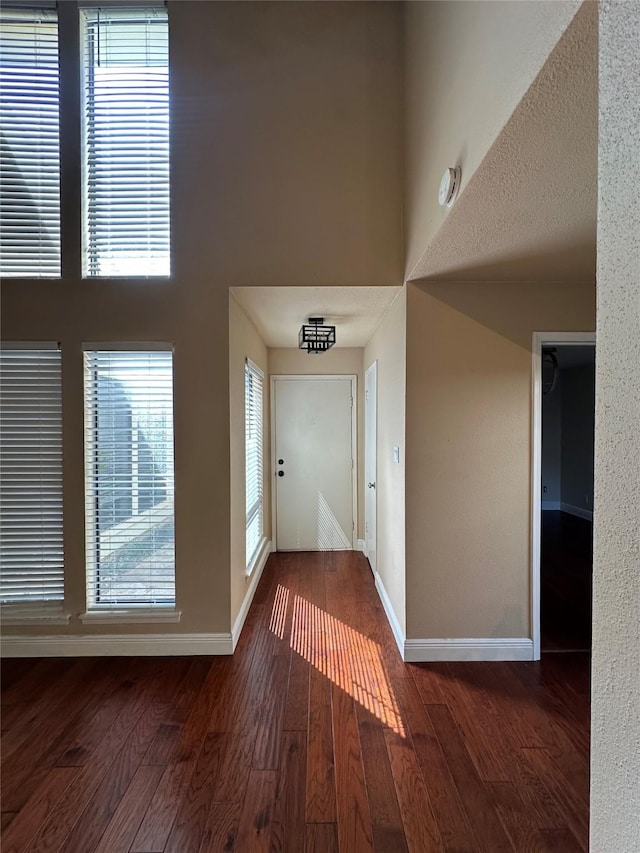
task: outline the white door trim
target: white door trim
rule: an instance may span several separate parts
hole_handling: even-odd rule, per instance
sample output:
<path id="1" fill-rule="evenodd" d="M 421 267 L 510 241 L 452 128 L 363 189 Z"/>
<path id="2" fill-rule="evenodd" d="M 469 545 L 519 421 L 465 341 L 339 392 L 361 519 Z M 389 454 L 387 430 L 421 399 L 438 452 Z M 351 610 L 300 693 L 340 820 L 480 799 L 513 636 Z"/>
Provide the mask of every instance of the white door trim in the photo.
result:
<path id="1" fill-rule="evenodd" d="M 276 381 L 310 381 L 349 380 L 351 385 L 351 444 L 352 466 L 352 530 L 351 539 L 352 549 L 356 549 L 357 537 L 356 523 L 358 518 L 357 511 L 358 500 L 357 481 L 358 466 L 357 445 L 357 422 L 356 417 L 357 405 L 357 374 L 271 374 L 270 379 L 270 418 L 271 440 L 271 469 L 272 473 L 271 494 L 272 538 L 273 550 L 277 552 L 277 515 L 276 478 L 277 474 L 275 441 L 276 437 L 275 433 L 276 413 L 275 388 Z"/>
<path id="2" fill-rule="evenodd" d="M 534 332 L 532 340 L 532 413 L 531 510 L 531 618 L 533 649 L 533 660 L 539 660 L 541 655 L 541 632 L 540 615 L 541 593 L 541 503 L 542 433 L 542 347 L 552 345 L 583 345 L 596 344 L 596 332 Z"/>

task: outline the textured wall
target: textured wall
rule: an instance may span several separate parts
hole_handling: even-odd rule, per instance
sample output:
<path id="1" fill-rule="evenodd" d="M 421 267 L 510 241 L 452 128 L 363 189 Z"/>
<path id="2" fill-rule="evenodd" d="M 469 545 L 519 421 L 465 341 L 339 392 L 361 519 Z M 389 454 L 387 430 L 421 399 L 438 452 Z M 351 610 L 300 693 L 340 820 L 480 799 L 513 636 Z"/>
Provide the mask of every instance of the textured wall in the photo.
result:
<path id="1" fill-rule="evenodd" d="M 600 74 L 597 363 L 596 384 L 595 494 L 592 690 L 591 849 L 596 853 L 637 853 L 640 849 L 640 428 L 640 196 L 638 180 L 640 173 L 640 2 L 605 2 L 600 6 Z"/>
<path id="2" fill-rule="evenodd" d="M 409 279 L 508 281 L 580 282 L 595 279 L 597 179 L 597 3 L 585 0 L 534 80 L 474 172 L 461 155 L 462 171 L 461 195 L 449 211 L 439 208 L 434 217 L 441 225 L 418 263 L 412 268 Z M 504 79 L 518 78 L 526 49 L 515 59 L 500 46 L 493 55 Z M 477 142 L 476 131 L 483 126 L 467 115 L 458 140 L 450 140 L 450 150 L 471 148 L 468 137 Z M 498 14 L 501 19 L 515 16 L 522 27 L 528 3 L 500 2 Z M 489 115 L 500 102 L 501 87 L 478 93 L 477 105 Z M 523 35 L 519 28 L 508 40 L 513 45 L 521 37 L 538 45 L 539 33 L 531 20 L 531 31 Z M 553 20 L 555 3 L 538 2 L 536 15 Z M 418 222 L 437 201 L 435 185 L 419 212 Z M 492 3 L 477 2 L 476 14 L 482 14 Z M 407 214 L 407 233 L 416 232 L 411 217 Z M 443 86 L 443 101 L 448 104 L 452 98 Z M 453 9 L 464 8 L 466 3 L 446 3 Z M 433 149 L 424 147 L 425 157 L 433 156 Z"/>
<path id="3" fill-rule="evenodd" d="M 413 279 L 426 275 L 426 266 L 415 267 L 445 220 L 454 215 L 459 206 L 458 201 L 450 211 L 438 206 L 438 186 L 445 167 L 461 165 L 463 193 L 497 136 L 504 127 L 578 9 L 580 2 L 476 2 L 440 2 L 407 2 L 405 13 L 405 211 L 406 277 Z M 480 196 L 480 204 L 473 210 L 471 222 L 453 242 L 457 268 L 465 263 L 469 254 L 469 245 L 482 225 L 482 219 L 504 210 L 504 198 L 499 207 L 486 204 L 498 194 L 513 198 L 525 172 L 532 177 L 521 207 L 535 195 L 536 187 L 545 176 L 538 159 L 560 134 L 549 135 L 551 122 L 546 113 L 529 125 L 524 115 L 519 125 L 527 130 L 501 152 L 503 163 L 497 179 Z M 501 251 L 513 251 L 513 222 L 521 226 L 516 204 L 495 228 L 483 234 L 482 244 L 492 243 L 508 230 L 510 239 L 500 244 Z M 584 115 L 584 99 L 570 112 L 575 124 Z M 556 100 L 544 91 L 542 100 L 553 109 Z M 565 171 L 573 169 L 578 157 L 568 163 L 563 153 Z M 528 138 L 535 135 L 537 145 L 528 149 Z M 443 266 L 429 273 L 441 273 Z"/>

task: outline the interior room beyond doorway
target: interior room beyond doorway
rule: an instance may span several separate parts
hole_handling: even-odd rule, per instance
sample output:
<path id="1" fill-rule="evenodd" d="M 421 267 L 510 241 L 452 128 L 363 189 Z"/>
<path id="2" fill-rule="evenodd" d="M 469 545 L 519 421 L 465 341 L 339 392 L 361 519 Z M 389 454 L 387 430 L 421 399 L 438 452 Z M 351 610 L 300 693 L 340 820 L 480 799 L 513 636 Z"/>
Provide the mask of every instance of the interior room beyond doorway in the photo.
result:
<path id="1" fill-rule="evenodd" d="M 595 381 L 595 345 L 557 345 L 543 346 L 542 355 L 542 435 L 541 532 L 541 651 L 585 651 L 591 648 L 592 547 L 593 531 L 593 468 Z"/>

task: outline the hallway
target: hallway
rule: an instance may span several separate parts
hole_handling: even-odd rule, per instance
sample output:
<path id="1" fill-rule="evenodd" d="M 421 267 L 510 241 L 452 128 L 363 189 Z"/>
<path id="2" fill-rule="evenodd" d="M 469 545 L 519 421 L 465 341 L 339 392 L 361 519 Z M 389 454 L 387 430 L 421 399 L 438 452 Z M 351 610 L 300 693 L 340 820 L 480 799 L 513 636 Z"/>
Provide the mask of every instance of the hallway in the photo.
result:
<path id="1" fill-rule="evenodd" d="M 578 851 L 587 849 L 589 746 L 589 656 L 552 656 L 540 663 L 403 664 L 384 616 L 366 560 L 359 552 L 276 553 L 269 559 L 234 657 L 108 658 L 10 660 L 3 664 L 3 851 L 149 851 L 296 851 L 417 851 Z"/>

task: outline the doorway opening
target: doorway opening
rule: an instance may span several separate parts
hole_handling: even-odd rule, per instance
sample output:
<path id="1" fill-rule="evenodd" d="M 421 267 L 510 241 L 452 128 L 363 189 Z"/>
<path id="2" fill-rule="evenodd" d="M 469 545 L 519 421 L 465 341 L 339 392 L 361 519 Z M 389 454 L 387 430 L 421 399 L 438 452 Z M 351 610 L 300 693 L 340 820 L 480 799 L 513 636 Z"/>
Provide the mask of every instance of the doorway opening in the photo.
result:
<path id="1" fill-rule="evenodd" d="M 534 657 L 539 658 L 541 652 L 591 651 L 591 635 L 593 508 L 593 462 L 595 394 L 595 341 L 593 335 L 557 335 L 539 335 L 534 347 L 534 509 L 533 517 L 534 563 Z"/>

